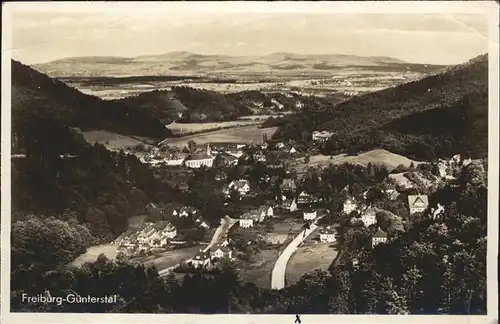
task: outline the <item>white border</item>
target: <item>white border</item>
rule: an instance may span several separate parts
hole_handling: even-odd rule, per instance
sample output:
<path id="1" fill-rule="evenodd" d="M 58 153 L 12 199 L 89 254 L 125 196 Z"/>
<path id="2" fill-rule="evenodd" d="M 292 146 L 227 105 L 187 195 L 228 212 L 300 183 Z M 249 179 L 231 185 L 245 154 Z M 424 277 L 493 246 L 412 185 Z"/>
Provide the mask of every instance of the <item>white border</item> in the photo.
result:
<path id="1" fill-rule="evenodd" d="M 129 11 L 145 13 L 158 12 L 162 10 L 191 13 L 217 12 L 292 13 L 387 13 L 486 14 L 489 18 L 489 118 L 488 203 L 487 298 L 488 316 L 450 316 L 414 315 L 406 316 L 366 315 L 302 315 L 301 319 L 304 324 L 315 323 L 370 323 L 374 322 L 387 323 L 465 323 L 469 324 L 482 323 L 492 323 L 498 319 L 497 275 L 498 237 L 498 185 L 499 167 L 498 163 L 499 77 L 499 29 L 498 4 L 494 1 L 419 1 L 377 2 L 371 1 L 351 2 L 231 2 L 45 2 L 21 2 L 3 3 L 2 22 L 2 93 L 1 180 L 2 187 L 1 196 L 1 244 L 2 248 L 1 263 L 1 319 L 3 323 L 134 323 L 194 323 L 198 322 L 267 323 L 292 323 L 295 319 L 295 315 L 245 315 L 139 314 L 32 314 L 10 313 L 10 231 L 10 121 L 11 113 L 10 72 L 11 16 L 13 12 L 124 12 Z"/>

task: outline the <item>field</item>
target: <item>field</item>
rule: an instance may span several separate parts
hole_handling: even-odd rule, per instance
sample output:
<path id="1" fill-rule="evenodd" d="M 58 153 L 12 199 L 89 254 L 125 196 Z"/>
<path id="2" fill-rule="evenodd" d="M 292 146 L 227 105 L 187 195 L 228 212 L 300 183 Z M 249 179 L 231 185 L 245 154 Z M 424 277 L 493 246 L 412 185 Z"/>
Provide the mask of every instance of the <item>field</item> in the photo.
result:
<path id="1" fill-rule="evenodd" d="M 252 256 L 252 262 L 236 261 L 240 276 L 243 282 L 251 282 L 262 288 L 270 288 L 271 282 L 271 276 L 272 270 L 281 252 L 284 248 L 301 230 L 303 225 L 300 221 L 296 221 L 292 219 L 284 219 L 273 225 L 273 231 L 268 231 L 264 226 L 255 228 L 243 229 L 236 226 L 232 228 L 230 232 L 237 234 L 245 240 L 254 240 L 260 233 L 267 242 L 267 243 L 276 244 L 273 248 L 264 249 L 253 255 Z"/>
<path id="2" fill-rule="evenodd" d="M 276 249 L 265 249 L 267 250 L 262 250 L 253 256 L 253 262 L 249 263 L 238 261 L 237 265 L 239 276 L 243 282 L 248 283 L 254 283 L 257 287 L 269 289 L 271 285 L 271 276 L 274 265 L 279 256 L 279 251 Z"/>
<path id="3" fill-rule="evenodd" d="M 87 249 L 87 252 L 81 255 L 72 262 L 72 265 L 76 266 L 80 266 L 87 262 L 94 262 L 100 254 L 104 254 L 107 258 L 111 260 L 115 259 L 117 248 L 116 244 L 111 243 L 107 244 L 96 246 L 91 247 Z"/>
<path id="4" fill-rule="evenodd" d="M 227 128 L 243 126 L 256 125 L 260 124 L 260 122 L 249 120 L 238 120 L 236 121 L 219 122 L 199 123 L 172 123 L 167 125 L 167 128 L 172 131 L 173 134 L 177 134 L 181 135 L 184 134 L 188 134 L 198 132 L 205 132 L 209 131 L 213 129 L 223 128 Z"/>
<path id="5" fill-rule="evenodd" d="M 309 167 L 325 167 L 331 164 L 336 165 L 346 163 L 368 165 L 368 163 L 385 165 L 390 171 L 399 165 L 402 164 L 409 167 L 412 161 L 416 165 L 423 162 L 417 162 L 400 155 L 381 149 L 376 149 L 374 150 L 368 151 L 355 156 L 349 156 L 345 154 L 336 155 L 335 154 L 331 160 L 329 156 L 321 155 L 315 155 L 310 157 L 310 161 L 308 164 L 304 163 L 304 158 L 296 159 L 299 163 L 297 167 L 297 171 L 303 171 Z"/>
<path id="6" fill-rule="evenodd" d="M 292 256 L 287 265 L 285 278 L 287 286 L 298 282 L 302 276 L 315 270 L 316 269 L 327 270 L 339 252 L 328 244 L 309 239 L 306 241 L 304 246 L 300 246 Z"/>
<path id="7" fill-rule="evenodd" d="M 143 142 L 133 138 L 115 133 L 101 130 L 96 130 L 92 131 L 83 132 L 82 134 L 84 138 L 88 143 L 92 144 L 99 143 L 105 145 L 108 149 L 113 150 L 120 150 L 130 146 L 132 146 L 143 143 Z"/>
<path id="8" fill-rule="evenodd" d="M 196 246 L 192 247 L 182 248 L 166 252 L 161 253 L 155 256 L 155 258 L 151 260 L 136 259 L 132 261 L 143 263 L 147 266 L 155 265 L 159 271 L 173 266 L 181 262 L 189 259 L 196 255 L 203 247 L 201 246 Z"/>
<path id="9" fill-rule="evenodd" d="M 194 135 L 185 136 L 180 138 L 167 138 L 164 143 L 177 146 L 185 146 L 189 141 L 193 141 L 199 145 L 204 145 L 210 143 L 244 143 L 248 144 L 255 143 L 262 143 L 263 138 L 263 134 L 267 134 L 270 139 L 277 129 L 276 127 L 262 129 L 258 128 L 258 125 L 251 125 L 253 126 L 248 126 L 229 129 L 210 132 Z"/>

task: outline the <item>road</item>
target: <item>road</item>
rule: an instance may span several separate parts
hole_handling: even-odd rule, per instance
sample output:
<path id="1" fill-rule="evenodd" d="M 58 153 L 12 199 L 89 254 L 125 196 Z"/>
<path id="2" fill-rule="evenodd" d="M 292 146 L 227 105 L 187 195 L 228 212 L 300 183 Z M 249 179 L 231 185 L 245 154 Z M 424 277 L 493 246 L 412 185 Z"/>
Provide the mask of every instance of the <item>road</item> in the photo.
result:
<path id="1" fill-rule="evenodd" d="M 272 272 L 271 285 L 271 289 L 277 289 L 279 290 L 285 288 L 285 277 L 286 267 L 291 257 L 300 244 L 318 227 L 315 223 L 311 224 L 309 229 L 305 229 L 296 236 L 283 251 L 276 262 Z"/>
<path id="2" fill-rule="evenodd" d="M 203 251 L 204 252 L 208 251 L 212 246 L 218 243 L 234 224 L 235 224 L 239 221 L 237 219 L 233 219 L 228 216 L 225 216 L 225 217 L 221 219 L 221 223 L 217 229 L 212 237 L 211 241 L 208 246 L 204 248 Z M 178 264 L 159 271 L 159 275 L 160 277 L 165 276 L 174 269 L 178 266 Z M 186 263 L 192 260 L 191 258 L 185 261 Z"/>

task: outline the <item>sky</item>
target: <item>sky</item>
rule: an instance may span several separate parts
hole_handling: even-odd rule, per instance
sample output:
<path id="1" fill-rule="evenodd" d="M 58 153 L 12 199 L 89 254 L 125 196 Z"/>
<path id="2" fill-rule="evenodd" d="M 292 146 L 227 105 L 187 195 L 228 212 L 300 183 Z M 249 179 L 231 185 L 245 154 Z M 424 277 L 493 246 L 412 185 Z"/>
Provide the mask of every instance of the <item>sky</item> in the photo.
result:
<path id="1" fill-rule="evenodd" d="M 275 12 L 265 13 L 214 12 L 210 13 L 192 12 L 170 12 L 164 9 L 153 12 L 132 12 L 128 11 L 110 12 L 32 12 L 14 13 L 12 20 L 12 57 L 26 64 L 42 63 L 67 57 L 92 56 L 111 56 L 132 57 L 142 55 L 161 54 L 173 51 L 186 51 L 203 54 L 248 55 L 261 55 L 279 52 L 286 52 L 302 54 L 348 54 L 364 56 L 388 56 L 414 63 L 439 64 L 457 64 L 488 51 L 488 16 L 477 14 L 376 14 Z"/>

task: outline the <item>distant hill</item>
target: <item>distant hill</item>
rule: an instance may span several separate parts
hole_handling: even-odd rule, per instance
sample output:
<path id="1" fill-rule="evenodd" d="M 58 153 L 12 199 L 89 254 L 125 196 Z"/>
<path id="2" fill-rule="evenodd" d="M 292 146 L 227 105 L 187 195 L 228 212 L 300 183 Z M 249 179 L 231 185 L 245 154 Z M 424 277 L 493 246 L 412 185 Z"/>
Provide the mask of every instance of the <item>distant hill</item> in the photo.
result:
<path id="1" fill-rule="evenodd" d="M 432 150 L 432 155 L 428 147 L 433 141 L 450 140 L 455 144 L 450 143 L 445 151 L 462 149 L 458 143 L 478 140 L 478 136 L 487 135 L 487 108 L 488 66 L 487 55 L 482 55 L 470 61 L 422 79 L 347 100 L 337 105 L 331 105 L 323 110 L 312 113 L 289 116 L 286 124 L 280 127 L 275 135 L 275 139 L 303 139 L 314 130 L 328 130 L 334 132 L 336 136 L 323 148 L 326 154 L 337 154 L 349 149 L 356 151 L 355 147 L 366 149 L 376 146 L 394 149 L 401 137 L 406 136 L 403 141 L 405 149 L 399 148 L 396 153 L 411 153 L 411 157 L 418 159 L 429 158 L 434 154 L 443 152 Z M 485 149 L 473 153 L 480 155 L 486 154 Z M 467 128 L 471 126 L 474 130 L 470 132 Z"/>
<path id="2" fill-rule="evenodd" d="M 84 94 L 77 90 L 68 86 L 62 82 L 51 78 L 17 61 L 12 61 L 12 116 L 14 131 L 22 132 L 35 124 L 42 121 L 66 126 L 77 127 L 85 130 L 102 129 L 124 134 L 163 138 L 171 134 L 159 120 L 134 107 L 122 105 L 117 102 L 104 101 L 96 97 Z"/>
<path id="3" fill-rule="evenodd" d="M 147 55 L 129 58 L 121 57 L 73 57 L 35 65 L 33 67 L 53 77 L 85 76 L 89 77 L 108 76 L 139 76 L 182 75 L 231 74 L 249 73 L 266 75 L 271 72 L 275 74 L 305 73 L 309 72 L 322 74 L 336 72 L 343 69 L 372 70 L 420 72 L 425 73 L 436 71 L 444 67 L 421 64 L 413 64 L 389 57 L 367 57 L 351 55 L 333 54 L 309 55 L 286 53 L 276 53 L 267 55 L 251 56 L 204 55 L 187 52 L 171 52 L 166 54 L 154 55 Z"/>

